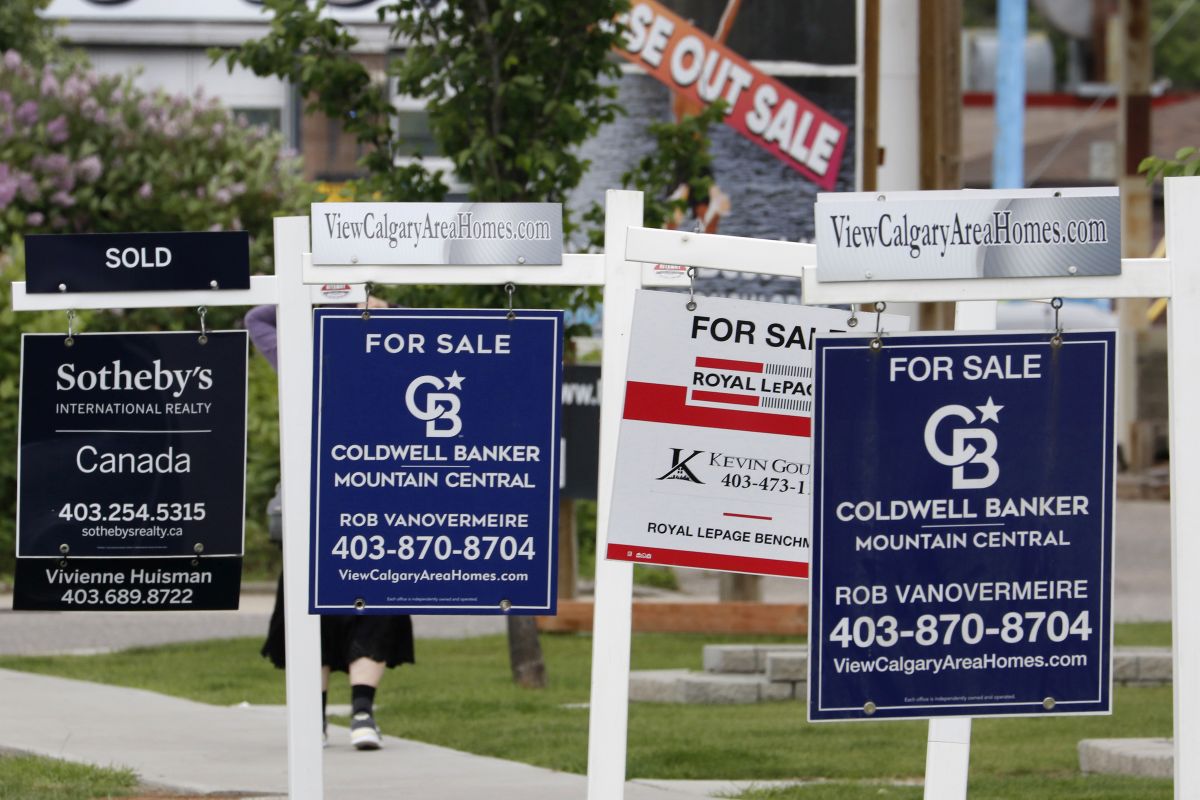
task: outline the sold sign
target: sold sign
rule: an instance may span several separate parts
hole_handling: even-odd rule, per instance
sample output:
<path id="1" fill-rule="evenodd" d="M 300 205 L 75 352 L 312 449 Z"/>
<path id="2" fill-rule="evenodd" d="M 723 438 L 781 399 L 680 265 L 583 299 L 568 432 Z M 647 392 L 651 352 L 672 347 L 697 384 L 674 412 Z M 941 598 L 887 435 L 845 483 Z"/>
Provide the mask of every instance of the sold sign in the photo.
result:
<path id="1" fill-rule="evenodd" d="M 831 114 L 778 81 L 751 66 L 749 62 L 653 0 L 638 0 L 624 20 L 628 28 L 627 39 L 616 51 L 677 93 L 706 105 L 722 98 L 728 105 L 725 123 L 825 189 L 834 189 L 849 128 Z"/>

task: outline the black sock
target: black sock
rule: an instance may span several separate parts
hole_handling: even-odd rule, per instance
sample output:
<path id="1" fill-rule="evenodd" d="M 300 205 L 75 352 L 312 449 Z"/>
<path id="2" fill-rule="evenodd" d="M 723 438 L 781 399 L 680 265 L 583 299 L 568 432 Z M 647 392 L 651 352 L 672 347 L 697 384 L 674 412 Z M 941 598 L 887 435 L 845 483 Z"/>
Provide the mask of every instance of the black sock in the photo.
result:
<path id="1" fill-rule="evenodd" d="M 375 687 L 363 684 L 355 684 L 351 686 L 352 704 L 352 715 L 364 711 L 368 713 L 372 713 L 374 700 L 376 691 Z"/>
<path id="2" fill-rule="evenodd" d="M 321 695 L 322 703 L 322 717 L 324 718 L 326 715 L 327 702 L 328 692 L 323 690 Z"/>

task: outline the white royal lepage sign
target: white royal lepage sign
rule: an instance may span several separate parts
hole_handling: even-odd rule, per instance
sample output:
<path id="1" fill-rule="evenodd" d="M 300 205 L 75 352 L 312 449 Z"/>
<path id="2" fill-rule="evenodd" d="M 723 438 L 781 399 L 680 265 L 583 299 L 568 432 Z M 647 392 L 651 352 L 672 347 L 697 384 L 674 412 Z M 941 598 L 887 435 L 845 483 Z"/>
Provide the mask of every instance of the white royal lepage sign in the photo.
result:
<path id="1" fill-rule="evenodd" d="M 814 334 L 849 330 L 848 311 L 718 298 L 698 298 L 696 311 L 686 309 L 687 297 L 676 293 L 640 291 L 636 299 L 608 533 L 608 559 L 779 576 L 808 576 L 811 484 L 812 349 Z M 909 328 L 906 317 L 884 314 L 881 320 L 883 330 L 900 331 Z M 875 314 L 859 315 L 864 325 L 875 325 Z"/>

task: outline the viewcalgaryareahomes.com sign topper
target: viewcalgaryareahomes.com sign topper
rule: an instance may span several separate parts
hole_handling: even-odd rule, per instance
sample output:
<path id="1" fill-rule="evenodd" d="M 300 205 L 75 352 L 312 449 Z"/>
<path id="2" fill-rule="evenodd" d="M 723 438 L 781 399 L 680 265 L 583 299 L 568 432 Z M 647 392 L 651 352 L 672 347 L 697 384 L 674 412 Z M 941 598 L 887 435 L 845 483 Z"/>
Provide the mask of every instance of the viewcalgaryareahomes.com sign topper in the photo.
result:
<path id="1" fill-rule="evenodd" d="M 912 192 L 883 195 L 872 193 L 819 194 L 815 209 L 816 238 L 819 255 L 818 279 L 825 282 L 882 280 L 1093 276 L 1121 274 L 1120 200 L 1116 187 L 1050 190 L 946 191 Z"/>
<path id="2" fill-rule="evenodd" d="M 311 211 L 312 239 L 312 261 L 314 265 L 349 265 L 356 264 L 387 265 L 561 265 L 562 252 L 562 209 L 559 203 L 313 203 Z"/>

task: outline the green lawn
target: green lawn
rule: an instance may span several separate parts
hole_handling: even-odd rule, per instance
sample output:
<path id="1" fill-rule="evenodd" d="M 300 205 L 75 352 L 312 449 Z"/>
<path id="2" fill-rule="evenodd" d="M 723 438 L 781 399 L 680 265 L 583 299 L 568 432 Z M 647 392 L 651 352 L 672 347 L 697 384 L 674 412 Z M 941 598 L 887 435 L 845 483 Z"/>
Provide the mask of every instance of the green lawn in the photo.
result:
<path id="1" fill-rule="evenodd" d="M 123 769 L 105 769 L 34 756 L 0 754 L 0 797 L 10 800 L 91 800 L 95 798 L 127 797 L 138 787 L 138 781 L 132 771 Z"/>
<path id="2" fill-rule="evenodd" d="M 757 779 L 826 778 L 840 783 L 752 796 L 757 798 L 918 797 L 920 792 L 909 787 L 853 783 L 866 779 L 919 779 L 924 769 L 926 725 L 918 721 L 809 725 L 799 703 L 784 702 L 751 706 L 671 706 L 637 703 L 630 706 L 628 771 L 629 777 Z M 586 770 L 587 709 L 576 707 L 589 699 L 590 636 L 545 634 L 542 638 L 551 686 L 542 692 L 517 689 L 509 678 L 506 643 L 502 636 L 460 640 L 428 640 L 418 643 L 418 663 L 389 673 L 378 693 L 379 722 L 386 733 L 574 772 Z M 1171 782 L 1080 777 L 1075 744 L 1085 737 L 1171 736 L 1171 687 L 1118 688 L 1114 716 L 976 720 L 972 743 L 972 797 L 1139 798 L 1169 796 Z M 258 640 L 245 639 L 178 645 L 95 656 L 0 659 L 0 666 L 143 688 L 216 704 L 284 702 L 283 676 L 257 655 Z M 762 637 L 641 634 L 634 636 L 632 668 L 700 667 L 703 643 L 784 641 Z M 1169 627 L 1118 626 L 1119 644 L 1166 644 Z M 337 675 L 330 702 L 349 702 L 344 676 Z"/>

